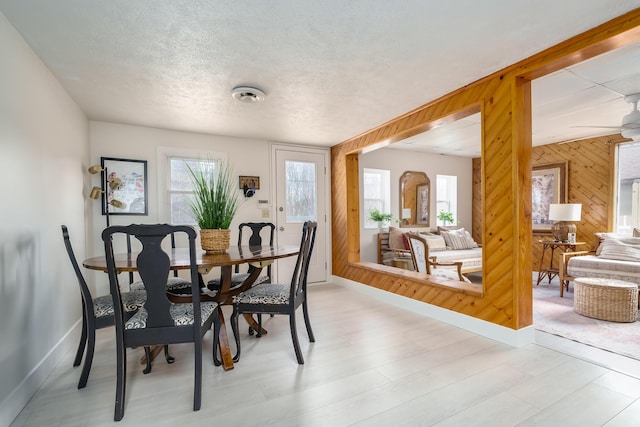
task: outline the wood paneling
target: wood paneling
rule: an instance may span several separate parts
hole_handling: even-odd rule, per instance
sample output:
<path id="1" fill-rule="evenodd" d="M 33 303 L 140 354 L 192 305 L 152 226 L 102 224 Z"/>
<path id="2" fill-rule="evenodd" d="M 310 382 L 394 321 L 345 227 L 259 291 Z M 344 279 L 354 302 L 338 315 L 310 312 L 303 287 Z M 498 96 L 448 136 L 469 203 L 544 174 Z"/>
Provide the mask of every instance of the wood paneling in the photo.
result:
<path id="1" fill-rule="evenodd" d="M 532 324 L 531 276 L 532 260 L 531 215 L 531 149 L 530 78 L 538 76 L 626 43 L 640 39 L 640 8 L 632 12 L 449 94 L 363 134 L 332 147 L 332 226 L 333 274 L 355 281 L 511 328 L 515 330 Z M 447 286 L 429 285 L 405 275 L 392 273 L 382 266 L 359 262 L 359 208 L 357 156 L 362 150 L 382 146 L 428 129 L 435 120 L 466 113 L 479 107 L 482 112 L 482 153 L 479 182 L 481 190 L 480 227 L 473 232 L 480 234 L 484 249 L 482 296 L 470 295 Z"/>

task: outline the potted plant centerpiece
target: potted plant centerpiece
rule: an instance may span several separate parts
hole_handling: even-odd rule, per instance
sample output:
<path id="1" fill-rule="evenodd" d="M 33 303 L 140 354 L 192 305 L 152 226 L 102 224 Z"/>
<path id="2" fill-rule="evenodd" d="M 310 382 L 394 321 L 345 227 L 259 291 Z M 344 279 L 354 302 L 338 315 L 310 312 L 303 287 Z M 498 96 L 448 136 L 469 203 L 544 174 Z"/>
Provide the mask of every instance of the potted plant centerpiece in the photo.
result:
<path id="1" fill-rule="evenodd" d="M 232 169 L 226 161 L 214 164 L 210 162 L 199 162 L 197 168 L 187 164 L 194 190 L 194 197 L 190 205 L 192 213 L 200 228 L 201 245 L 203 250 L 212 253 L 225 253 L 230 246 L 230 226 L 239 206 L 239 191 L 234 184 Z"/>

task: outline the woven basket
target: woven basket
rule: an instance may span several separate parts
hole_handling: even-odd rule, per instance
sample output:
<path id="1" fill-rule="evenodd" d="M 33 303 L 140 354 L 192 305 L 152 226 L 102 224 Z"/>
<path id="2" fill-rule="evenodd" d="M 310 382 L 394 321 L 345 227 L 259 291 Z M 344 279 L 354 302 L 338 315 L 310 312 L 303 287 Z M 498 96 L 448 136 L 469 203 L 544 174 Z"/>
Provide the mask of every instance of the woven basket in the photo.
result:
<path id="1" fill-rule="evenodd" d="M 228 249 L 230 245 L 230 229 L 204 229 L 200 231 L 201 245 L 202 249 L 209 253 L 225 253 Z"/>

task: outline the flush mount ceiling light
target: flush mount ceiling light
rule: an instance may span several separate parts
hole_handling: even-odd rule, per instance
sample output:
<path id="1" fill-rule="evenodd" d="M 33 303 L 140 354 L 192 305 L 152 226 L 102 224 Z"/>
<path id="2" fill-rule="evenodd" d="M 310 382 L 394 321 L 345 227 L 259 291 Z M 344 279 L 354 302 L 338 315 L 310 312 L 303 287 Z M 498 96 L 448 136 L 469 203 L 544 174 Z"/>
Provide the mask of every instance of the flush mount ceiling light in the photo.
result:
<path id="1" fill-rule="evenodd" d="M 239 86 L 232 89 L 231 93 L 234 98 L 242 102 L 253 103 L 260 102 L 264 100 L 265 94 L 262 90 L 252 87 L 243 86 Z"/>

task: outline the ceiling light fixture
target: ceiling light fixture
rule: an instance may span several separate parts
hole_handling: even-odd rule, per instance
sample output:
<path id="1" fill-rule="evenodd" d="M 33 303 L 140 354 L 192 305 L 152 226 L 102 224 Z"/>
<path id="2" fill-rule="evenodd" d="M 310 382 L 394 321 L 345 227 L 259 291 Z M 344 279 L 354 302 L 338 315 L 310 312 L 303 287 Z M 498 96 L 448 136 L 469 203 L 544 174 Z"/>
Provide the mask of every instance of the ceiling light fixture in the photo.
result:
<path id="1" fill-rule="evenodd" d="M 264 100 L 266 95 L 263 91 L 257 88 L 245 86 L 239 86 L 232 89 L 231 93 L 233 98 L 242 102 L 253 103 L 260 102 Z"/>

